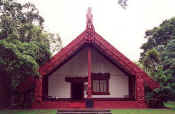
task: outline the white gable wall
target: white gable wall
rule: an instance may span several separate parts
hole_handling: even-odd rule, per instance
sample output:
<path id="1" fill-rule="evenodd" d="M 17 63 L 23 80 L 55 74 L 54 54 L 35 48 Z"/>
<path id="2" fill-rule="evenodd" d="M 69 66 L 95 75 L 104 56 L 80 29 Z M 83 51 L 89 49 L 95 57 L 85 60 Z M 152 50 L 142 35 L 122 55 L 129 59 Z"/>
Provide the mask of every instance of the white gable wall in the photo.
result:
<path id="1" fill-rule="evenodd" d="M 51 96 L 61 98 L 70 98 L 71 96 L 71 87 L 69 82 L 65 82 L 65 77 L 87 77 L 88 75 L 88 58 L 87 56 L 88 52 L 87 48 L 84 48 L 76 55 L 70 60 L 49 76 L 48 85 L 48 95 Z M 114 98 L 119 97 L 117 98 L 122 98 L 127 95 L 128 95 L 128 77 L 114 65 L 103 57 L 103 56 L 94 49 L 92 49 L 92 72 L 95 73 L 110 73 L 110 77 L 109 86 L 110 95 L 94 95 L 91 97 L 98 98 L 102 97 L 105 98 Z"/>
<path id="2" fill-rule="evenodd" d="M 84 48 L 76 55 L 71 59 L 52 74 L 49 76 L 48 83 L 48 96 L 50 96 L 62 98 L 70 98 L 71 96 L 71 90 L 70 83 L 65 81 L 65 77 L 86 77 L 88 74 L 88 61 L 87 52 L 87 48 Z"/>
<path id="3" fill-rule="evenodd" d="M 127 76 L 108 60 L 97 51 L 94 49 L 92 49 L 92 72 L 95 73 L 110 73 L 109 88 L 110 95 L 94 95 L 92 96 L 98 98 L 102 97 L 100 98 L 104 97 L 103 98 L 107 97 L 111 97 L 116 98 L 114 97 L 122 98 L 127 95 L 129 95 L 128 88 L 128 76 Z"/>

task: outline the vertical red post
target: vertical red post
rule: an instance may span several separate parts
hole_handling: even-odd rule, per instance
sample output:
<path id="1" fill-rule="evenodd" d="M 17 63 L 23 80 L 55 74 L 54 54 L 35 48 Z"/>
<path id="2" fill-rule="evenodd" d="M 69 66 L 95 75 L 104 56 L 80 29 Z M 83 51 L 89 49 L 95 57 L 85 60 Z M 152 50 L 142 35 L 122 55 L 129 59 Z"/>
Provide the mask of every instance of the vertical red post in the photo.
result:
<path id="1" fill-rule="evenodd" d="M 91 49 L 92 48 L 88 47 L 88 88 L 87 92 L 88 96 L 86 97 L 91 98 L 92 94 L 92 89 L 91 91 L 92 85 L 91 87 L 92 82 L 91 81 Z"/>
<path id="2" fill-rule="evenodd" d="M 145 108 L 146 106 L 144 96 L 144 81 L 142 77 L 142 73 L 138 73 L 136 77 L 136 100 L 138 103 L 140 108 Z"/>
<path id="3" fill-rule="evenodd" d="M 37 81 L 34 83 L 36 83 L 35 92 L 35 101 L 40 103 L 42 100 L 42 79 L 40 78 L 35 80 Z"/>

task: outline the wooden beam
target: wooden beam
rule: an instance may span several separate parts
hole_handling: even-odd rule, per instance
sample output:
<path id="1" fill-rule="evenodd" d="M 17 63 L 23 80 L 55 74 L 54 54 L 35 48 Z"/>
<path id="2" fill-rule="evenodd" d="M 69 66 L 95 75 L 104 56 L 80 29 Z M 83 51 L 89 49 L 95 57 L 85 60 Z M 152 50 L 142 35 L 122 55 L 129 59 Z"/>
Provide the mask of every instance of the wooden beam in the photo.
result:
<path id="1" fill-rule="evenodd" d="M 92 94 L 92 87 L 91 83 L 92 85 L 91 78 L 91 49 L 92 48 L 88 47 L 88 87 L 87 94 L 88 94 L 87 98 L 91 98 Z"/>
<path id="2" fill-rule="evenodd" d="M 128 84 L 129 98 L 133 100 L 135 99 L 135 78 L 136 77 L 132 76 L 127 77 L 129 78 L 128 83 L 130 84 Z"/>
<path id="3" fill-rule="evenodd" d="M 88 77 L 87 76 L 85 77 L 65 77 L 65 81 L 67 82 L 74 83 L 83 83 L 88 81 Z"/>

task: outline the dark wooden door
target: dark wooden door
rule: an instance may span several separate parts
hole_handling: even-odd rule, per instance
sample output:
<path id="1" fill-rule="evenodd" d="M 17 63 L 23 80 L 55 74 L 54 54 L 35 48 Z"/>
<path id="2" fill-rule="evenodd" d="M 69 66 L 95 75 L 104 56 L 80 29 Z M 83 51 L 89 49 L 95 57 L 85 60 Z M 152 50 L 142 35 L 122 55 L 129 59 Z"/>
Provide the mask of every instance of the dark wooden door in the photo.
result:
<path id="1" fill-rule="evenodd" d="M 83 83 L 72 83 L 71 86 L 71 96 L 73 100 L 80 100 L 84 98 L 84 88 Z"/>

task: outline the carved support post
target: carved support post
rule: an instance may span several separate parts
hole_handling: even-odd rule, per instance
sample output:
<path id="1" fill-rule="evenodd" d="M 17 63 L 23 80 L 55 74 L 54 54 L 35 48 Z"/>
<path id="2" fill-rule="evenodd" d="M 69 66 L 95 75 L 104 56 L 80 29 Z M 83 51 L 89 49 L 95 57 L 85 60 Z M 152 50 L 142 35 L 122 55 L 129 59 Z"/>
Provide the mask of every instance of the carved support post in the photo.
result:
<path id="1" fill-rule="evenodd" d="M 142 75 L 142 73 L 137 73 L 136 80 L 136 100 L 139 105 L 140 108 L 145 108 L 146 106 L 144 96 L 144 81 Z"/>
<path id="2" fill-rule="evenodd" d="M 91 87 L 92 89 L 91 82 L 91 49 L 92 48 L 88 47 L 88 85 L 87 94 L 88 94 L 87 98 L 91 98 L 92 94 L 92 92 Z"/>
<path id="3" fill-rule="evenodd" d="M 39 104 L 42 100 L 42 78 L 38 78 L 40 79 L 36 79 L 36 83 L 35 92 L 35 102 L 39 102 Z"/>

